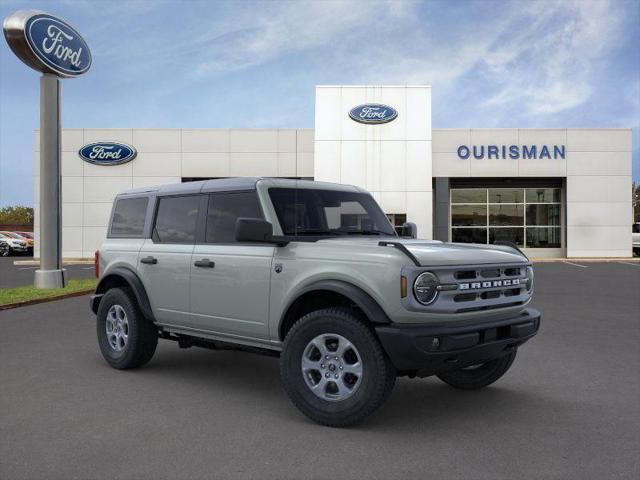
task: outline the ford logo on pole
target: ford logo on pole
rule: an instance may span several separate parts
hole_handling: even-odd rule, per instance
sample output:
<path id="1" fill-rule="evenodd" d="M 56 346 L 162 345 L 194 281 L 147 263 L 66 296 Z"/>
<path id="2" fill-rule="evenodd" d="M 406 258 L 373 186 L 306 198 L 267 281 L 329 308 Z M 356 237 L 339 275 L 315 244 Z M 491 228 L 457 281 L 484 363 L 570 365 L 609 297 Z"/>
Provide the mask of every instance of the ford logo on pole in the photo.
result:
<path id="1" fill-rule="evenodd" d="M 79 156 L 85 161 L 93 164 L 106 166 L 117 165 L 129 162 L 135 158 L 137 154 L 136 149 L 132 146 L 118 142 L 97 142 L 83 146 L 79 151 Z"/>
<path id="2" fill-rule="evenodd" d="M 32 10 L 17 12 L 5 19 L 3 30 L 9 46 L 22 61 L 32 68 L 45 73 L 51 73 L 61 77 L 75 77 L 83 74 L 88 71 L 92 63 L 92 59 L 89 47 L 80 34 L 72 27 L 61 19 L 43 12 Z"/>
<path id="3" fill-rule="evenodd" d="M 389 106 L 381 104 L 363 104 L 365 105 L 360 105 L 350 110 L 349 115 L 350 118 L 357 122 L 365 124 L 384 124 L 392 121 L 398 116 L 398 112 L 393 108 Z"/>

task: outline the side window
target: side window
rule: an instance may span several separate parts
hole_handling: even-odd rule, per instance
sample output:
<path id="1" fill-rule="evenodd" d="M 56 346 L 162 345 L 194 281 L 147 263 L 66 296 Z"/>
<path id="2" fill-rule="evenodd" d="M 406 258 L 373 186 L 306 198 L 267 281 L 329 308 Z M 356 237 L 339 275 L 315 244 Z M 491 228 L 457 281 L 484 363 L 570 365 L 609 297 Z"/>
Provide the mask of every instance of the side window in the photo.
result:
<path id="1" fill-rule="evenodd" d="M 195 239 L 199 205 L 201 196 L 197 195 L 188 195 L 190 196 L 160 197 L 153 234 L 154 241 L 161 243 L 194 243 Z"/>
<path id="2" fill-rule="evenodd" d="M 110 230 L 110 235 L 113 237 L 129 238 L 142 237 L 144 229 L 148 201 L 148 197 L 137 197 L 133 198 L 120 199 L 116 202 Z"/>
<path id="3" fill-rule="evenodd" d="M 236 221 L 239 217 L 256 218 L 263 218 L 256 191 L 250 192 L 222 193 L 210 195 L 209 200 L 206 227 L 206 243 L 235 243 L 235 229 Z"/>

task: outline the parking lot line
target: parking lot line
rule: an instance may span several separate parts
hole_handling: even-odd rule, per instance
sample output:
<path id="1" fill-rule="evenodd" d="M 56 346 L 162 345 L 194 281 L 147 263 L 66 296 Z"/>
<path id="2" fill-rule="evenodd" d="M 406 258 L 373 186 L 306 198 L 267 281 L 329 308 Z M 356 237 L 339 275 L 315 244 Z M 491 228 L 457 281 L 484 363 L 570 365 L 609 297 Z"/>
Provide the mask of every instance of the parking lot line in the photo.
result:
<path id="1" fill-rule="evenodd" d="M 563 262 L 563 263 L 579 267 L 584 268 L 588 268 L 588 266 L 579 264 L 566 261 Z"/>
<path id="2" fill-rule="evenodd" d="M 640 267 L 640 263 L 623 262 L 616 262 L 622 264 L 629 265 L 637 267 Z"/>

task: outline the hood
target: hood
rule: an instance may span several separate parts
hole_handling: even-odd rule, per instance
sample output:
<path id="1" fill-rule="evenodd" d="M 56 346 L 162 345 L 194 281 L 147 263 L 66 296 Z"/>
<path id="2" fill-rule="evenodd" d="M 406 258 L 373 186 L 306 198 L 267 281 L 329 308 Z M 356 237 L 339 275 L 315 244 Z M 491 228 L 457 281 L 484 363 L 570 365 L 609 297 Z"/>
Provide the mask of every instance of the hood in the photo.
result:
<path id="1" fill-rule="evenodd" d="M 391 241 L 403 244 L 418 260 L 422 266 L 435 266 L 481 264 L 520 263 L 529 262 L 525 256 L 510 246 L 452 243 L 448 243 L 437 241 L 387 237 L 362 237 L 350 236 L 324 240 L 319 242 L 355 246 L 360 245 L 369 247 L 376 246 L 381 241 Z"/>

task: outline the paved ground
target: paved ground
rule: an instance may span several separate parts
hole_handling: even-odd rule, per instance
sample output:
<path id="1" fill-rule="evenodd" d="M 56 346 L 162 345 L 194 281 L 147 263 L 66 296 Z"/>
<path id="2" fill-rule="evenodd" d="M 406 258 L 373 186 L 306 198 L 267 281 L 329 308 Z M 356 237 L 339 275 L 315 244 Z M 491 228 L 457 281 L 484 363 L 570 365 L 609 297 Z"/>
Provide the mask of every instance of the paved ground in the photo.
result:
<path id="1" fill-rule="evenodd" d="M 19 260 L 29 260 L 31 257 L 23 256 L 12 256 L 8 257 L 0 257 L 0 288 L 11 288 L 33 284 L 35 270 L 40 267 L 34 266 L 14 265 L 14 261 Z M 63 267 L 67 269 L 67 274 L 69 279 L 75 279 L 92 278 L 94 275 L 93 265 L 70 265 Z"/>
<path id="2" fill-rule="evenodd" d="M 363 426 L 344 430 L 316 426 L 296 411 L 280 387 L 277 359 L 248 354 L 191 349 L 181 351 L 174 343 L 163 343 L 148 368 L 125 372 L 110 369 L 102 360 L 96 344 L 93 320 L 83 297 L 0 312 L 0 478 L 51 479 L 163 479 L 232 478 L 290 479 L 314 478 L 357 479 L 428 478 L 451 479 L 639 479 L 640 425 L 640 266 L 624 264 L 587 264 L 586 268 L 564 264 L 538 265 L 535 305 L 545 313 L 540 335 L 522 348 L 513 368 L 498 384 L 479 392 L 458 392 L 433 379 L 418 380 L 400 379 L 388 403 Z"/>

